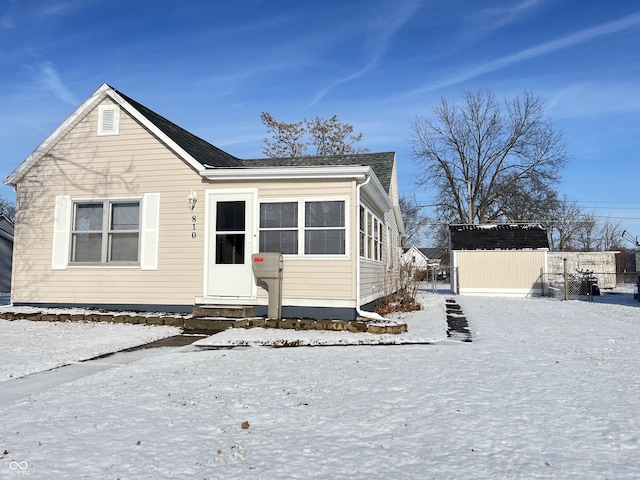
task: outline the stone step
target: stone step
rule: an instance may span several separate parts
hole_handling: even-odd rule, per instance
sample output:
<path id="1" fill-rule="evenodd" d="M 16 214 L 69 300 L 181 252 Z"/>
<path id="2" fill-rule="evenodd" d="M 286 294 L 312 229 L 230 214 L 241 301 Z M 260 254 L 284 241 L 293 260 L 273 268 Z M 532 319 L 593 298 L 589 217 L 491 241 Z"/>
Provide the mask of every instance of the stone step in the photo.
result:
<path id="1" fill-rule="evenodd" d="M 254 317 L 255 315 L 254 309 L 252 306 L 232 305 L 194 305 L 192 313 L 192 317 L 198 318 L 205 317 L 215 317 L 234 318 L 238 319 Z"/>

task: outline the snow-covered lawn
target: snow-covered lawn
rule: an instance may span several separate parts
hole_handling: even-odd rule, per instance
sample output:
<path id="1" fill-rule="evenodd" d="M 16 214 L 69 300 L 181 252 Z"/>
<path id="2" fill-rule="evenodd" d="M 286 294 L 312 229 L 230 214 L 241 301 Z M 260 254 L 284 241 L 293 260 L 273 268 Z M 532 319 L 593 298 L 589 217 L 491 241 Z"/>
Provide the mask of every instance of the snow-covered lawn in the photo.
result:
<path id="1" fill-rule="evenodd" d="M 63 322 L 38 322 L 23 320 L 12 321 L 0 320 L 0 382 L 79 361 L 143 344 L 181 333 L 181 329 L 173 327 L 104 323 Z"/>
<path id="2" fill-rule="evenodd" d="M 0 478 L 273 479 L 497 479 L 508 478 L 615 479 L 640 477 L 640 304 L 617 305 L 535 299 L 456 297 L 475 333 L 472 344 L 443 340 L 434 344 L 377 346 L 320 346 L 297 348 L 251 347 L 198 351 L 193 347 L 178 348 L 111 368 L 13 403 L 0 405 Z M 441 295 L 424 295 L 429 311 L 443 311 Z M 429 315 L 425 311 L 403 316 L 409 324 Z"/>

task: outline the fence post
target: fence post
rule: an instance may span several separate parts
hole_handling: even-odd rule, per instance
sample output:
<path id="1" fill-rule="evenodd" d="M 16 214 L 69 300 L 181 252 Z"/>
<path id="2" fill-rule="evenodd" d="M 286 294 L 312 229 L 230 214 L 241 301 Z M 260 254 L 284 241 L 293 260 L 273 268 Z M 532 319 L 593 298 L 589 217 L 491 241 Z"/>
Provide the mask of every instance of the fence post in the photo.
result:
<path id="1" fill-rule="evenodd" d="M 569 290 L 567 266 L 567 260 L 565 257 L 563 260 L 563 267 L 564 287 L 564 299 L 565 301 L 569 299 Z"/>

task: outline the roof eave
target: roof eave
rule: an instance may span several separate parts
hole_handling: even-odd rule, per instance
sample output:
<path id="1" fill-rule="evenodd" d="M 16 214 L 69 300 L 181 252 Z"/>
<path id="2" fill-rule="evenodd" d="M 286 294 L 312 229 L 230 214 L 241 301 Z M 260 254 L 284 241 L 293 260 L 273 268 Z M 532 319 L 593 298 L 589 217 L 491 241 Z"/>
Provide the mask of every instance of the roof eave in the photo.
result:
<path id="1" fill-rule="evenodd" d="M 365 182 L 367 178 L 372 179 L 363 187 L 367 192 L 368 196 L 375 202 L 377 207 L 384 211 L 394 208 L 392 202 L 370 166 L 349 165 L 341 166 L 333 165 L 329 166 L 292 166 L 245 168 L 209 168 L 199 172 L 203 177 L 213 181 L 272 180 L 285 180 L 298 179 L 302 180 L 341 179 L 353 179 L 360 183 Z"/>

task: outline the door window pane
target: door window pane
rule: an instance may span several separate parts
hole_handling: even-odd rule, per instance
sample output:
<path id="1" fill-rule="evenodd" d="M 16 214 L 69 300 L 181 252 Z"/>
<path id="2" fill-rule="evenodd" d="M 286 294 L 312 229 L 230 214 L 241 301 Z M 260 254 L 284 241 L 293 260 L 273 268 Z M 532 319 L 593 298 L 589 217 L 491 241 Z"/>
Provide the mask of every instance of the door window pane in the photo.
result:
<path id="1" fill-rule="evenodd" d="M 229 202 L 217 202 L 216 213 L 216 229 L 218 232 L 241 231 L 245 230 L 245 201 L 231 201 Z"/>
<path id="2" fill-rule="evenodd" d="M 245 235 L 243 234 L 216 234 L 216 264 L 244 264 L 245 253 L 244 249 L 245 241 L 244 243 Z"/>

